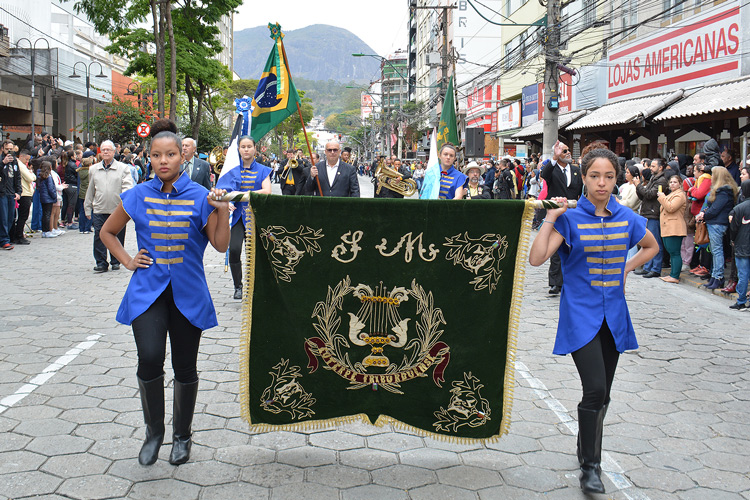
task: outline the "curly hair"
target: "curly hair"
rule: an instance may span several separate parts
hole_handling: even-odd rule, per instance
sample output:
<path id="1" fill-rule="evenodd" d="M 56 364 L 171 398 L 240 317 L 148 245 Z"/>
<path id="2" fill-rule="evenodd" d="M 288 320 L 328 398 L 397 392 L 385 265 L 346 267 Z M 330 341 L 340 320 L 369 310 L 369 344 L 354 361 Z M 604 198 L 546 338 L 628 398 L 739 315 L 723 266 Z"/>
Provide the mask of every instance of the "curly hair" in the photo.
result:
<path id="1" fill-rule="evenodd" d="M 605 147 L 596 147 L 589 150 L 583 157 L 581 161 L 581 168 L 582 174 L 585 178 L 588 170 L 596 159 L 605 159 L 610 162 L 615 170 L 615 177 L 619 176 L 620 172 L 620 165 L 618 157 L 611 151 Z"/>

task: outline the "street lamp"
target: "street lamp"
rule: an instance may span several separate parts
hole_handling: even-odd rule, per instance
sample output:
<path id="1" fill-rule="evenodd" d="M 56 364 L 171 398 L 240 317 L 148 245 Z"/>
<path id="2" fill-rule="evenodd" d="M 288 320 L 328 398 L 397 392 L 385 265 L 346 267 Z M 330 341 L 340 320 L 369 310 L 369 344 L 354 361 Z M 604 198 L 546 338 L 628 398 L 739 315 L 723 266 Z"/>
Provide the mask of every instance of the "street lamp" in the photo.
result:
<path id="1" fill-rule="evenodd" d="M 133 81 L 128 84 L 127 89 L 124 95 L 129 96 L 137 96 L 137 100 L 139 111 L 141 108 L 141 97 L 143 91 L 143 97 L 148 103 L 148 97 L 153 96 L 154 92 L 144 85 L 136 81 Z"/>
<path id="2" fill-rule="evenodd" d="M 20 48 L 19 43 L 24 40 L 29 43 L 31 54 L 31 128 L 31 136 L 33 142 L 35 133 L 35 58 L 36 44 L 41 41 L 45 43 L 49 52 L 50 47 L 48 41 L 44 38 L 38 38 L 32 43 L 29 39 L 24 37 L 19 39 L 16 43 L 16 48 Z M 44 111 L 46 119 L 46 107 Z"/>
<path id="3" fill-rule="evenodd" d="M 73 74 L 68 77 L 71 78 L 80 78 L 81 76 L 76 73 L 76 68 L 78 64 L 82 64 L 86 72 L 86 138 L 87 142 L 90 142 L 90 108 L 90 82 L 91 66 L 95 64 L 99 65 L 100 70 L 100 74 L 94 76 L 98 78 L 107 78 L 103 73 L 103 66 L 97 61 L 91 61 L 88 65 L 81 61 L 77 61 L 73 67 Z"/>

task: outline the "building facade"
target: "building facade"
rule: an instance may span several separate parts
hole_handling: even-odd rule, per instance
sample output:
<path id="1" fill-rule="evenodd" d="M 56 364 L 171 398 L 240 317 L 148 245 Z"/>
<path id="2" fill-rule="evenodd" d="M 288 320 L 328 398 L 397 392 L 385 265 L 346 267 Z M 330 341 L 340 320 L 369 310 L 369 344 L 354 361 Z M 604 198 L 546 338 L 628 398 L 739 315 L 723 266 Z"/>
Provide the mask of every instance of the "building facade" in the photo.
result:
<path id="1" fill-rule="evenodd" d="M 108 53 L 105 48 L 109 43 L 109 39 L 96 34 L 90 22 L 75 12 L 72 3 L 57 0 L 6 0 L 0 7 L 0 22 L 8 31 L 9 57 L 0 57 L 0 111 L 3 138 L 24 139 L 31 131 L 32 120 L 36 133 L 47 131 L 71 139 L 87 140 L 85 132 L 87 93 L 91 117 L 97 104 L 111 101 L 113 95 L 125 96 L 131 79 L 122 76 L 128 61 Z M 31 116 L 32 74 L 34 82 L 34 117 Z"/>

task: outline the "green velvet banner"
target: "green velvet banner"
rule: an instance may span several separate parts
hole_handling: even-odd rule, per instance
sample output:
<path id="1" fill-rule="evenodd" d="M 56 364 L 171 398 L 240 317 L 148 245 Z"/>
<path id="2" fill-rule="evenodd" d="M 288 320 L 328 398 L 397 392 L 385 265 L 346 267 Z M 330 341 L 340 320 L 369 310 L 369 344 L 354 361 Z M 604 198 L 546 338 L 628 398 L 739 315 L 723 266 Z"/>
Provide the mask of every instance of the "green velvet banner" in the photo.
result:
<path id="1" fill-rule="evenodd" d="M 241 364 L 242 413 L 254 430 L 313 428 L 360 418 L 379 425 L 387 423 L 453 440 L 487 440 L 507 433 L 512 401 L 515 336 L 519 319 L 524 264 L 533 209 L 522 201 L 468 200 L 464 201 L 333 198 L 251 195 L 253 220 L 249 223 Z"/>

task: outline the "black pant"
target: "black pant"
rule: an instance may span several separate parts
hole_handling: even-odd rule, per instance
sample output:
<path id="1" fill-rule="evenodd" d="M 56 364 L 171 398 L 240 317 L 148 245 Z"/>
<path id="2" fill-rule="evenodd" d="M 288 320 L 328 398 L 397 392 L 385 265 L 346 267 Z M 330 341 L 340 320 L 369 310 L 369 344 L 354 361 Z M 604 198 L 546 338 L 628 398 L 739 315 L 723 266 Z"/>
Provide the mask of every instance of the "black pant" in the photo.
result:
<path id="1" fill-rule="evenodd" d="M 102 214 L 94 213 L 92 216 L 92 223 L 95 231 L 94 236 L 93 252 L 97 267 L 107 268 L 107 249 L 103 242 L 100 239 L 100 232 L 102 227 L 110 215 L 111 214 Z M 117 237 L 124 246 L 126 228 L 124 227 L 117 235 Z M 110 261 L 112 265 L 120 263 L 110 252 Z M 152 379 L 144 379 L 148 381 Z"/>
<path id="2" fill-rule="evenodd" d="M 563 283 L 563 277 L 561 269 L 561 262 L 559 254 L 556 251 L 549 259 L 550 265 L 549 263 L 548 278 L 549 286 L 551 287 L 555 286 L 562 287 Z"/>
<path id="3" fill-rule="evenodd" d="M 613 336 L 605 320 L 596 336 L 587 345 L 571 354 L 578 370 L 583 389 L 583 396 L 579 408 L 597 411 L 609 402 L 612 383 L 619 358 L 619 353 L 616 348 Z"/>
<path id="4" fill-rule="evenodd" d="M 32 202 L 32 196 L 22 196 L 19 200 L 19 205 L 17 211 L 17 219 L 12 227 L 10 235 L 12 241 L 21 241 L 24 237 L 24 228 L 29 215 Z"/>
<path id="5" fill-rule="evenodd" d="M 64 189 L 63 193 L 64 201 L 64 208 L 63 213 L 64 221 L 68 224 L 72 223 L 75 209 L 77 203 L 78 195 L 78 188 L 74 186 L 70 186 Z"/>
<path id="6" fill-rule="evenodd" d="M 53 203 L 42 203 L 42 228 L 43 232 L 51 232 L 51 214 Z"/>
<path id="7" fill-rule="evenodd" d="M 132 326 L 138 354 L 138 363 L 137 376 L 143 380 L 152 380 L 162 375 L 165 358 L 167 331 L 170 339 L 172 364 L 175 379 L 182 383 L 192 383 L 198 381 L 197 370 L 197 357 L 202 330 L 191 324 L 179 310 L 175 304 L 170 283 L 152 305 L 132 322 Z"/>
<path id="8" fill-rule="evenodd" d="M 245 241 L 245 226 L 240 219 L 231 229 L 229 251 L 229 263 L 234 264 L 239 263 L 241 254 Z"/>

